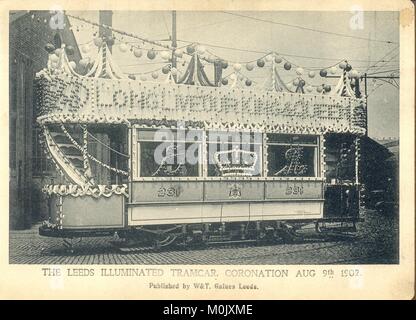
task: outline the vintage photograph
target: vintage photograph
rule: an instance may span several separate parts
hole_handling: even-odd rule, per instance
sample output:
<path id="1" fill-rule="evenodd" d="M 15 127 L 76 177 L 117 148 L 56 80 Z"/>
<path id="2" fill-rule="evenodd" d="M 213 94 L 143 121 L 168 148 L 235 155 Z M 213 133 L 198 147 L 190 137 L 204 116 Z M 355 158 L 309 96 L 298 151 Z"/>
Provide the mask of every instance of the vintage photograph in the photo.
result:
<path id="1" fill-rule="evenodd" d="M 362 265 L 399 265 L 399 157 L 400 51 L 400 11 L 364 11 L 357 6 L 348 11 L 225 11 L 65 10 L 10 10 L 9 18 L 9 264 L 64 265 Z"/>

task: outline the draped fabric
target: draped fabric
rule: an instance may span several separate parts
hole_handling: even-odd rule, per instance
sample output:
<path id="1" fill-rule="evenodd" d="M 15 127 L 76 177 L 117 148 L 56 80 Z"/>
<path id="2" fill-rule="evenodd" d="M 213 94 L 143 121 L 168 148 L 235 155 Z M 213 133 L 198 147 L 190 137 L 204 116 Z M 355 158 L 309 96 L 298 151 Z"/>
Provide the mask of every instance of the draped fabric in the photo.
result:
<path id="1" fill-rule="evenodd" d="M 283 91 L 290 92 L 291 92 L 284 82 L 281 78 L 279 73 L 278 72 L 276 67 L 273 67 L 273 70 L 276 81 L 275 82 L 274 89 L 279 92 L 285 92 Z"/>
<path id="2" fill-rule="evenodd" d="M 222 70 L 223 70 L 221 61 L 217 60 L 214 63 L 214 82 L 215 86 L 219 86 L 220 82 L 222 78 Z"/>
<path id="3" fill-rule="evenodd" d="M 65 50 L 65 45 L 63 44 L 58 54 L 58 60 L 55 66 L 49 59 L 47 69 L 51 73 L 58 71 L 63 71 L 68 74 L 81 78 L 97 78 L 120 79 L 127 79 L 128 77 L 124 74 L 116 63 L 115 63 L 109 50 L 107 44 L 104 43 L 100 48 L 98 52 L 97 58 L 94 63 L 90 70 L 87 71 L 85 75 L 78 74 L 71 65 Z M 41 70 L 38 74 L 45 73 L 45 70 Z"/>
<path id="4" fill-rule="evenodd" d="M 280 92 L 292 92 L 286 85 L 280 76 L 275 64 L 273 62 L 272 67 L 270 73 L 269 73 L 264 85 L 265 89 L 268 90 Z"/>
<path id="5" fill-rule="evenodd" d="M 215 79 L 213 84 L 208 78 L 206 73 L 205 73 L 203 64 L 202 64 L 198 55 L 194 54 L 192 57 L 186 70 L 182 77 L 178 79 L 177 83 L 182 84 L 194 85 L 207 86 L 216 86 Z"/>
<path id="6" fill-rule="evenodd" d="M 304 90 L 304 84 L 301 83 L 301 81 L 299 81 L 299 85 L 298 83 L 296 90 L 296 93 L 305 93 Z"/>
<path id="7" fill-rule="evenodd" d="M 178 84 L 191 84 L 191 83 L 193 80 L 194 69 L 195 65 L 194 61 L 194 57 L 192 57 L 191 61 L 188 66 L 185 72 L 177 81 Z"/>
<path id="8" fill-rule="evenodd" d="M 211 83 L 211 82 L 208 78 L 204 70 L 204 67 L 201 62 L 198 56 L 195 58 L 197 59 L 198 79 L 201 85 L 206 86 L 215 86 L 215 84 Z"/>

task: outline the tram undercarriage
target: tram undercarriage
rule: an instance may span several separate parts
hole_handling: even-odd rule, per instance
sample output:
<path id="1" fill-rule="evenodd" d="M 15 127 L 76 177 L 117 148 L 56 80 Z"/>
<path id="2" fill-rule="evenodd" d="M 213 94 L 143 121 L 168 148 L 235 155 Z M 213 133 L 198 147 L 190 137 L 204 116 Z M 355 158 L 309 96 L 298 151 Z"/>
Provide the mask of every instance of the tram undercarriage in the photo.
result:
<path id="1" fill-rule="evenodd" d="M 311 242 L 354 238 L 357 230 L 356 223 L 364 220 L 360 218 L 331 218 L 322 220 L 300 221 L 262 221 L 198 224 L 166 225 L 139 227 L 124 229 L 98 230 L 92 230 L 61 231 L 53 230 L 44 225 L 39 228 L 40 235 L 58 237 L 63 239 L 65 246 L 72 252 L 76 244 L 86 237 L 113 236 L 117 240 L 112 243 L 122 251 L 127 248 L 149 248 L 153 250 L 160 250 L 168 248 L 190 248 L 217 245 L 251 244 L 256 245 L 301 243 L 307 241 Z"/>

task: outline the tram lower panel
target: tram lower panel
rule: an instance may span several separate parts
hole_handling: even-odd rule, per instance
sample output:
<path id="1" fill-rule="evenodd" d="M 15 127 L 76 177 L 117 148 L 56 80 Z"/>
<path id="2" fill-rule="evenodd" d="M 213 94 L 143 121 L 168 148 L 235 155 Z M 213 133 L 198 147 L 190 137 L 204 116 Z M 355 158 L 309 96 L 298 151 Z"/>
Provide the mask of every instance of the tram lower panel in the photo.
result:
<path id="1" fill-rule="evenodd" d="M 128 209 L 128 224 L 132 226 L 139 225 L 154 225 L 171 223 L 173 224 L 206 223 L 239 222 L 259 221 L 309 219 L 318 219 L 322 218 L 323 206 L 323 201 L 311 201 L 295 202 L 278 202 L 256 203 L 249 202 L 235 203 L 213 203 L 172 205 L 168 204 L 162 205 L 137 205 Z"/>
<path id="2" fill-rule="evenodd" d="M 204 182 L 136 182 L 129 200 L 123 195 L 114 194 L 108 197 L 102 197 L 96 198 L 92 195 L 85 195 L 78 197 L 70 195 L 63 196 L 55 194 L 49 198 L 49 208 L 50 223 L 68 230 L 87 229 L 92 230 L 126 228 L 155 225 L 247 222 L 264 221 L 303 221 L 336 219 L 341 220 L 357 220 L 359 216 L 359 194 L 357 186 L 339 185 L 327 185 L 322 181 L 261 181 L 251 182 L 245 181 L 241 183 L 233 182 L 208 182 L 209 187 L 203 185 Z M 229 189 L 235 191 L 237 187 L 239 190 L 236 196 L 233 192 L 231 198 Z M 207 190 L 211 190 L 214 194 L 206 195 Z M 176 193 L 171 190 L 181 190 Z M 220 196 L 223 191 L 224 197 Z"/>

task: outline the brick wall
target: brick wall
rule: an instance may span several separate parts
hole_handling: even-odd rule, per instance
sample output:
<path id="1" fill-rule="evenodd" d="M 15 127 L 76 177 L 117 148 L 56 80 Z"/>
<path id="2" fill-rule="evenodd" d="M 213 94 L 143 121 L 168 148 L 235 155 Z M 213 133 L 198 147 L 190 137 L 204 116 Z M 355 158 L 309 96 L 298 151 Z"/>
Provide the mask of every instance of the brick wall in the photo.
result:
<path id="1" fill-rule="evenodd" d="M 81 57 L 75 38 L 71 30 L 69 21 L 65 16 L 65 28 L 61 30 L 53 30 L 49 25 L 50 15 L 48 11 L 15 11 L 10 13 L 9 27 L 9 154 L 10 158 L 9 165 L 10 170 L 9 191 L 9 206 L 10 228 L 15 229 L 29 228 L 31 224 L 43 218 L 46 207 L 40 188 L 43 183 L 49 183 L 50 179 L 59 179 L 53 171 L 45 172 L 33 177 L 33 155 L 38 153 L 37 139 L 33 135 L 35 124 L 35 116 L 33 86 L 34 74 L 45 67 L 48 59 L 48 54 L 44 48 L 47 43 L 53 43 L 59 37 L 64 44 L 74 46 L 75 53 L 69 58 L 78 63 Z"/>

